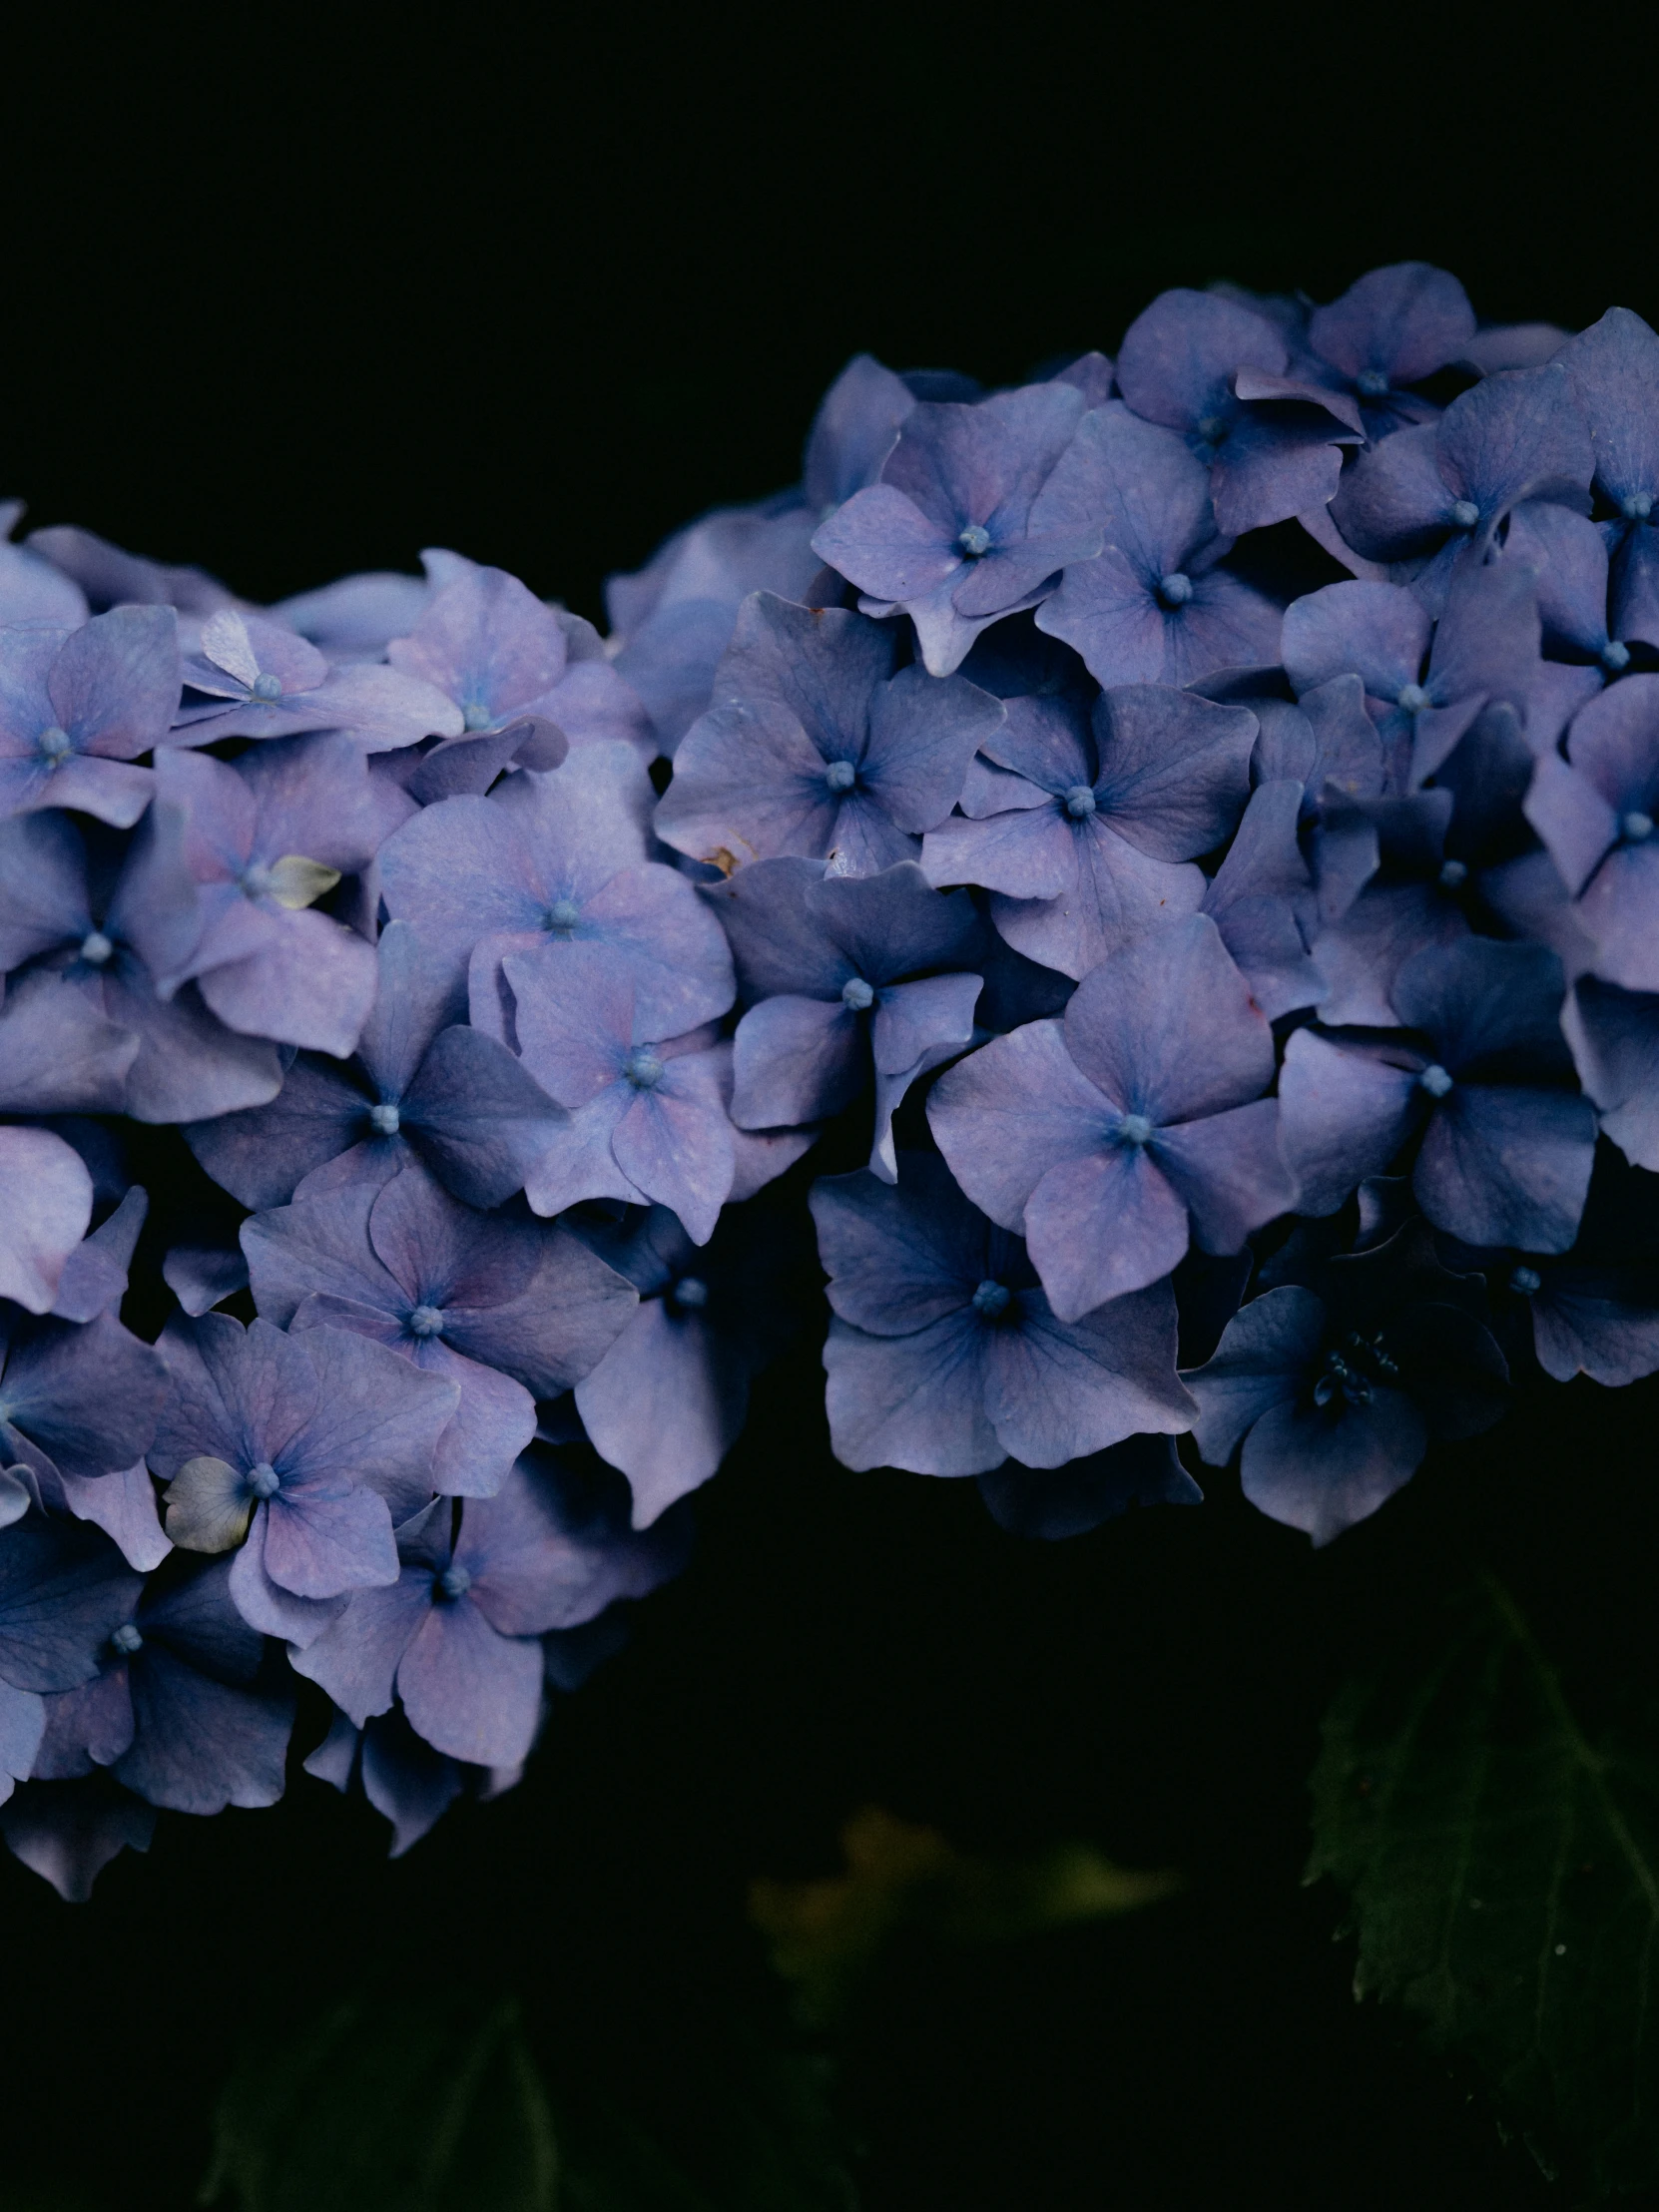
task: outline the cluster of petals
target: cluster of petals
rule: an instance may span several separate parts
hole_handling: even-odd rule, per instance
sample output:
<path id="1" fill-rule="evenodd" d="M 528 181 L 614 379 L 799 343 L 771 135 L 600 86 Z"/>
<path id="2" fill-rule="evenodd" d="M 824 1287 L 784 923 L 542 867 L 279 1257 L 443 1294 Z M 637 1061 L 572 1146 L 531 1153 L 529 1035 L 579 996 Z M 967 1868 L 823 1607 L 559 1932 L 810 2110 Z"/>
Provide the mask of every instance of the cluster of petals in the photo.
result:
<path id="1" fill-rule="evenodd" d="M 1005 389 L 857 357 L 825 396 L 796 487 L 695 521 L 606 593 L 612 635 L 453 551 L 257 606 L 198 570 L 145 561 L 76 528 L 0 537 L 0 1833 L 69 1897 L 170 1814 L 272 1804 L 295 1767 L 369 1801 L 407 1850 L 457 1797 L 509 1786 L 551 1707 L 620 1641 L 628 1607 L 686 1564 L 692 1493 L 739 1440 L 759 1370 L 818 1316 L 830 1449 L 846 1467 L 970 1479 L 1006 1530 L 1055 1538 L 1142 1505 L 1199 1502 L 1197 1467 L 1230 1465 L 1259 1509 L 1322 1544 L 1383 1505 L 1430 1453 L 1493 1423 L 1526 1374 L 1618 1385 L 1659 1370 L 1659 342 L 1620 307 L 1583 332 L 1483 327 L 1454 276 L 1412 263 L 1370 273 L 1335 302 L 1168 290 L 1122 336 Z"/>

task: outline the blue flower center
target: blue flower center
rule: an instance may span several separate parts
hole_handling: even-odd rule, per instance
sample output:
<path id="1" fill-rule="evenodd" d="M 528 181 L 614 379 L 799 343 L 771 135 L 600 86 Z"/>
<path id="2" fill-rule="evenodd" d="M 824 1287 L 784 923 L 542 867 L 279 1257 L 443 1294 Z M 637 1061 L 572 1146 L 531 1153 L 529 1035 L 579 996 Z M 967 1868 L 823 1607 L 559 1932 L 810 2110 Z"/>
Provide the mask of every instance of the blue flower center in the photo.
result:
<path id="1" fill-rule="evenodd" d="M 463 708 L 463 726 L 466 733 L 475 734 L 489 729 L 495 718 L 488 707 L 476 702 L 470 702 Z"/>
<path id="2" fill-rule="evenodd" d="M 1201 419 L 1197 427 L 1200 436 L 1208 443 L 1214 445 L 1224 442 L 1228 435 L 1230 426 L 1226 416 L 1212 415 Z"/>
<path id="3" fill-rule="evenodd" d="M 1418 1086 L 1432 1098 L 1438 1100 L 1446 1097 L 1454 1087 L 1454 1080 L 1448 1070 L 1438 1063 L 1431 1063 L 1420 1071 L 1416 1079 Z"/>
<path id="4" fill-rule="evenodd" d="M 1149 1117 L 1137 1112 L 1124 1115 L 1117 1127 L 1116 1135 L 1120 1143 L 1140 1148 L 1150 1142 L 1155 1133 L 1155 1125 Z"/>
<path id="5" fill-rule="evenodd" d="M 1467 864 L 1452 857 L 1444 861 L 1438 872 L 1438 881 L 1441 887 L 1449 891 L 1459 889 L 1466 880 L 1468 873 Z"/>
<path id="6" fill-rule="evenodd" d="M 675 1282 L 670 1293 L 672 1301 L 678 1308 L 690 1312 L 701 1311 L 707 1307 L 709 1300 L 708 1285 L 695 1276 L 686 1276 Z"/>
<path id="7" fill-rule="evenodd" d="M 124 1656 L 135 1654 L 143 1647 L 145 1639 L 135 1622 L 127 1622 L 117 1627 L 112 1634 L 110 1641 L 113 1648 Z"/>
<path id="8" fill-rule="evenodd" d="M 628 1082 L 639 1090 L 651 1090 L 658 1084 L 664 1074 L 664 1063 L 655 1047 L 647 1045 L 637 1047 L 630 1051 L 625 1060 L 623 1072 Z"/>
<path id="9" fill-rule="evenodd" d="M 856 770 L 852 762 L 837 760 L 828 764 L 825 773 L 825 780 L 830 792 L 840 794 L 850 791 L 856 782 Z"/>
<path id="10" fill-rule="evenodd" d="M 1413 715 L 1422 712 L 1431 704 L 1429 694 L 1415 682 L 1404 685 L 1397 696 L 1397 705 L 1403 711 Z"/>
<path id="11" fill-rule="evenodd" d="M 1074 821 L 1083 821 L 1096 814 L 1097 804 L 1095 794 L 1091 788 L 1079 785 L 1069 789 L 1062 795 L 1062 804 L 1067 815 Z"/>
<path id="12" fill-rule="evenodd" d="M 1654 505 L 1654 494 L 1643 490 L 1628 494 L 1621 503 L 1621 511 L 1627 519 L 1645 521 L 1651 516 Z"/>
<path id="13" fill-rule="evenodd" d="M 251 688 L 251 695 L 254 699 L 266 704 L 276 703 L 282 695 L 282 683 L 277 675 L 268 672 L 262 672 L 257 675 Z"/>
<path id="14" fill-rule="evenodd" d="M 581 919 L 581 909 L 577 901 L 570 897 L 566 896 L 558 899 L 550 906 L 546 918 L 546 927 L 551 933 L 569 935 Z"/>
<path id="15" fill-rule="evenodd" d="M 849 1010 L 860 1012 L 868 1010 L 874 1001 L 875 993 L 871 985 L 861 977 L 855 976 L 850 978 L 843 984 L 840 995 L 844 1006 Z"/>
<path id="16" fill-rule="evenodd" d="M 79 949 L 79 958 L 92 966 L 103 966 L 112 956 L 115 948 L 112 940 L 102 931 L 94 929 L 83 939 Z"/>
<path id="17" fill-rule="evenodd" d="M 1381 1332 L 1368 1339 L 1357 1332 L 1349 1332 L 1340 1348 L 1330 1350 L 1313 1393 L 1316 1404 L 1326 1407 L 1340 1395 L 1351 1405 L 1370 1401 L 1375 1382 L 1387 1382 L 1398 1376 L 1398 1367 L 1386 1350 Z"/>
<path id="18" fill-rule="evenodd" d="M 1386 371 L 1372 366 L 1358 372 L 1355 379 L 1356 387 L 1363 397 L 1377 399 L 1386 396 L 1389 390 L 1389 380 Z"/>
<path id="19" fill-rule="evenodd" d="M 959 550 L 967 560 L 981 559 L 991 548 L 991 536 L 982 524 L 972 523 L 967 525 L 959 532 L 956 543 Z"/>
<path id="20" fill-rule="evenodd" d="M 400 1112 L 397 1105 L 389 1102 L 376 1103 L 370 1110 L 368 1117 L 371 1127 L 379 1135 L 388 1137 L 398 1134 L 400 1127 Z"/>
<path id="21" fill-rule="evenodd" d="M 72 742 L 67 734 L 61 727 L 51 726 L 41 732 L 37 742 L 37 748 L 42 759 L 54 766 L 62 762 L 72 751 Z"/>
<path id="22" fill-rule="evenodd" d="M 1480 521 L 1480 511 L 1475 503 L 1466 499 L 1460 499 L 1451 504 L 1450 519 L 1454 527 L 1461 531 L 1472 531 Z"/>
<path id="23" fill-rule="evenodd" d="M 280 1486 L 280 1478 L 271 1461 L 260 1461 L 250 1468 L 248 1474 L 249 1487 L 255 1497 L 262 1500 L 268 1500 L 276 1494 Z"/>
<path id="24" fill-rule="evenodd" d="M 255 899 L 270 895 L 274 881 L 272 870 L 264 863 L 253 863 L 245 870 L 240 878 L 240 886 L 248 898 Z"/>
<path id="25" fill-rule="evenodd" d="M 1600 652 L 1601 665 L 1611 674 L 1619 674 L 1629 667 L 1631 656 L 1629 648 L 1620 641 L 1610 641 Z"/>
<path id="26" fill-rule="evenodd" d="M 1655 827 L 1654 819 L 1643 810 L 1631 810 L 1622 817 L 1620 828 L 1623 838 L 1628 843 L 1643 843 L 1653 835 Z"/>
<path id="27" fill-rule="evenodd" d="M 460 1599 L 470 1588 L 473 1581 L 469 1571 L 459 1564 L 452 1564 L 436 1577 L 436 1587 L 443 1597 L 450 1600 Z"/>
<path id="28" fill-rule="evenodd" d="M 410 1335 L 420 1340 L 428 1340 L 441 1334 L 444 1324 L 442 1311 L 424 1303 L 411 1309 L 406 1320 L 406 1327 Z"/>
<path id="29" fill-rule="evenodd" d="M 1186 605 L 1193 597 L 1194 587 L 1192 580 L 1184 572 L 1176 571 L 1162 576 L 1157 589 L 1157 595 L 1166 608 L 1174 609 Z"/>
<path id="30" fill-rule="evenodd" d="M 1531 1297 L 1542 1288 L 1542 1279 L 1539 1272 L 1526 1265 L 1516 1265 L 1511 1271 L 1508 1279 L 1510 1290 L 1520 1296 Z"/>
<path id="31" fill-rule="evenodd" d="M 1012 1294 L 1008 1288 L 994 1279 L 987 1279 L 980 1282 L 973 1294 L 971 1302 L 974 1309 L 983 1319 L 994 1321 L 1001 1317 L 1010 1304 Z"/>

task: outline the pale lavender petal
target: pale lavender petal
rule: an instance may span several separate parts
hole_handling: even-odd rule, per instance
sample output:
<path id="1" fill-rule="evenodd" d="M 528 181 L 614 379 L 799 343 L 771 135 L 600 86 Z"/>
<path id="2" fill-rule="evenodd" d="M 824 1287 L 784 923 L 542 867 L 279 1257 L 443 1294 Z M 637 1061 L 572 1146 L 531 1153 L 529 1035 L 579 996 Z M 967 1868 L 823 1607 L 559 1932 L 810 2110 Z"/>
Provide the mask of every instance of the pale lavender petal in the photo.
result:
<path id="1" fill-rule="evenodd" d="M 1290 1038 L 1280 1078 L 1280 1139 L 1283 1155 L 1299 1187 L 1298 1210 L 1318 1216 L 1334 1213 L 1363 1180 L 1384 1172 L 1420 1116 L 1425 1101 L 1416 1084 L 1417 1065 L 1397 1065 L 1380 1051 L 1341 1045 L 1304 1028 Z"/>
<path id="2" fill-rule="evenodd" d="M 1411 1184 L 1427 1218 L 1437 1227 L 1475 1247 L 1562 1253 L 1572 1246 L 1584 1206 L 1594 1154 L 1596 1119 L 1588 1100 L 1563 1093 L 1458 1084 L 1440 1106 L 1423 1138 Z"/>
<path id="3" fill-rule="evenodd" d="M 86 1167 L 71 1147 L 49 1131 L 10 1127 L 0 1129 L 0 1294 L 38 1315 L 48 1312 L 56 1298 L 68 1256 L 77 1248 L 90 1223 L 94 1191 Z"/>
<path id="4" fill-rule="evenodd" d="M 1319 1547 L 1378 1510 L 1411 1476 L 1428 1446 L 1422 1417 L 1410 1399 L 1393 1389 L 1377 1389 L 1366 1403 L 1352 1406 L 1340 1398 L 1332 1408 L 1281 1403 L 1267 1410 L 1246 1437 L 1240 1466 L 1244 1494 L 1269 1517 L 1307 1532 Z"/>
<path id="5" fill-rule="evenodd" d="M 867 1336 L 832 1318 L 824 1354 L 831 1446 L 838 1461 L 856 1471 L 884 1465 L 934 1475 L 972 1475 L 1000 1464 L 1007 1454 L 983 1407 L 985 1330 L 971 1309 L 942 1317 L 915 1334 L 897 1338 Z"/>
<path id="6" fill-rule="evenodd" d="M 1175 1375 L 1176 1319 L 1174 1295 L 1166 1282 L 1111 1302 L 1069 1325 L 1058 1322 L 1042 1293 L 1020 1293 L 1021 1325 L 989 1332 L 984 1381 L 984 1406 L 1007 1453 L 1031 1467 L 1053 1468 L 1142 1432 L 1181 1433 L 1191 1426 L 1195 1411 L 1193 1400 Z"/>
<path id="7" fill-rule="evenodd" d="M 1072 1323 L 1107 1302 L 1144 1289 L 1170 1273 L 1188 1250 L 1188 1219 L 1185 1205 L 1143 1147 L 1099 1144 L 1086 1155 L 1048 1168 L 1026 1202 L 1024 1222 L 1029 1252 L 1057 1318 Z"/>
<path id="8" fill-rule="evenodd" d="M 524 1760 L 533 1742 L 541 1710 L 542 1666 L 540 1647 L 532 1638 L 499 1636 L 475 1605 L 466 1599 L 432 1607 L 398 1666 L 398 1689 L 411 1726 L 434 1749 L 473 1765 L 509 1766 Z"/>
<path id="9" fill-rule="evenodd" d="M 932 1133 L 963 1192 L 989 1217 L 1007 1230 L 1020 1231 L 1027 1199 L 1045 1174 L 1058 1163 L 1086 1160 L 1117 1121 L 1113 1109 L 1072 1060 L 1058 1019 L 1034 1022 L 994 1040 L 947 1071 L 930 1093 L 927 1111 Z"/>
<path id="10" fill-rule="evenodd" d="M 1208 916 L 1197 915 L 1150 933 L 1113 954 L 1086 977 L 1068 1004 L 1064 1020 L 1066 1048 L 1091 1083 L 1123 1112 L 1144 1114 L 1157 1124 L 1187 1121 L 1258 1096 L 1273 1081 L 1274 1049 L 1271 1028 Z"/>

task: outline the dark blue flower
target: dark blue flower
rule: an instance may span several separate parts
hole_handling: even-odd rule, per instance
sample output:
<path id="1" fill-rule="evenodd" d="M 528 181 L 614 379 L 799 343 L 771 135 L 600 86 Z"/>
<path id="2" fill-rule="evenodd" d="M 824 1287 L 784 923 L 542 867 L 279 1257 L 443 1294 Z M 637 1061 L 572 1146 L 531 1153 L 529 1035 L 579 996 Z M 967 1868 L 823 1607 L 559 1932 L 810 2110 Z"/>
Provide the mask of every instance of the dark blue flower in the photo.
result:
<path id="1" fill-rule="evenodd" d="M 1359 405 L 1343 392 L 1295 376 L 1287 335 L 1263 314 L 1230 298 L 1180 288 L 1164 292 L 1130 326 L 1117 357 L 1117 382 L 1124 398 L 1136 415 L 1178 431 L 1208 468 L 1217 527 L 1229 537 L 1326 506 L 1339 484 L 1343 448 L 1364 442 Z"/>
<path id="2" fill-rule="evenodd" d="M 841 609 L 814 611 L 761 593 L 746 601 L 714 686 L 714 704 L 688 734 L 677 756 L 675 779 L 657 809 L 656 832 L 677 849 L 728 871 L 759 859 L 787 855 L 827 859 L 836 873 L 865 874 L 919 854 L 918 837 L 949 816 L 976 750 L 1000 727 L 1003 712 L 994 700 L 959 676 L 931 677 L 919 666 L 899 667 L 903 639 L 897 631 Z"/>
<path id="3" fill-rule="evenodd" d="M 1277 1104 L 1262 1096 L 1274 1077 L 1272 1031 L 1208 917 L 1197 914 L 1137 939 L 1090 970 L 1061 1019 L 1036 1022 L 988 1044 L 952 1068 L 936 1083 L 927 1108 L 933 1133 L 962 1190 L 1001 1227 L 1023 1233 L 1055 1313 L 1067 1323 L 1169 1274 L 1187 1251 L 1190 1231 L 1205 1251 L 1236 1252 L 1249 1233 L 1293 1205 L 1296 1189 L 1279 1150 Z"/>
<path id="4" fill-rule="evenodd" d="M 985 1473 L 1011 1456 L 1029 1467 L 1057 1467 L 1141 1433 L 1183 1431 L 1192 1421 L 1192 1404 L 1175 1377 L 1176 1311 L 1167 1281 L 1115 1299 L 1076 1321 L 1062 1322 L 1041 1289 L 1021 1243 L 972 1208 L 936 1157 L 907 1153 L 895 1188 L 863 1172 L 817 1183 L 811 1199 L 834 1317 L 825 1355 L 831 1441 L 837 1457 L 856 1470 L 885 1464 L 939 1476 Z"/>
<path id="5" fill-rule="evenodd" d="M 1224 1465 L 1242 1442 L 1241 1471 L 1244 1493 L 1265 1513 L 1325 1543 L 1374 1512 L 1411 1476 L 1433 1438 L 1465 1438 L 1490 1425 L 1501 1414 L 1508 1368 L 1485 1323 L 1485 1291 L 1478 1277 L 1455 1277 L 1439 1266 L 1418 1221 L 1373 1249 L 1299 1271 L 1290 1260 L 1275 1281 L 1229 1323 L 1215 1357 L 1185 1378 L 1199 1403 L 1196 1438 L 1206 1461 Z"/>

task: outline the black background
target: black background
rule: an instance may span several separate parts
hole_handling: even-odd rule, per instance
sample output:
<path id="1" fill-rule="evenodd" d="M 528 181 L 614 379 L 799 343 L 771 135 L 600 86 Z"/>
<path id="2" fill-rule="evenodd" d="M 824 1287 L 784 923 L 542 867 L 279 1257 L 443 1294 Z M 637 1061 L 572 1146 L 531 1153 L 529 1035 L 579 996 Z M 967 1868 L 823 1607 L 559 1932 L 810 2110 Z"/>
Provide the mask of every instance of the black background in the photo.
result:
<path id="1" fill-rule="evenodd" d="M 1158 288 L 1219 277 L 1328 297 L 1373 264 L 1420 255 L 1456 270 L 1483 317 L 1587 322 L 1614 298 L 1659 320 L 1641 109 L 1652 56 L 1607 18 L 1553 27 L 1547 49 L 1449 13 L 1022 12 L 1014 33 L 944 11 L 838 10 L 789 22 L 609 10 L 602 21 L 412 9 L 378 21 L 77 16 L 12 72 L 0 304 L 0 490 L 157 557 L 196 560 L 258 598 L 452 545 L 598 617 L 602 580 L 701 509 L 788 483 L 819 392 L 852 351 L 1007 380 L 1059 350 L 1114 343 Z M 848 2082 L 870 2212 L 1006 2206 L 1523 2206 L 1560 2200 L 1401 2022 L 1352 2002 L 1336 1898 L 1298 1888 L 1318 1716 L 1335 1680 L 1427 1606 L 1468 1555 L 1491 1557 L 1538 1612 L 1587 1698 L 1650 1667 L 1654 1388 L 1552 1391 L 1475 1446 L 1432 1460 L 1386 1513 L 1319 1557 L 1212 1476 L 1205 1508 L 1141 1514 L 1068 1546 L 1028 1546 L 991 1528 L 970 1485 L 843 1473 L 827 1457 L 811 1351 L 774 1372 L 738 1460 L 703 1501 L 699 1563 L 643 1614 L 633 1646 L 568 1707 L 516 1796 L 456 1814 L 389 1870 L 380 1822 L 303 1779 L 275 1813 L 163 1823 L 150 1859 L 118 1862 L 89 1908 L 67 1909 L 19 1866 L 0 1866 L 8 1991 L 0 2016 L 9 2170 L 75 2176 L 88 2205 L 183 2206 L 206 2163 L 206 2109 L 239 2036 L 306 2013 L 390 1958 L 436 1981 L 515 1974 L 552 2043 L 575 2034 L 661 2083 L 725 2007 L 769 1996 L 742 1898 L 752 1876 L 829 1871 L 844 1816 L 872 1801 L 987 1851 L 1086 1835 L 1126 1862 L 1185 1868 L 1186 1897 L 1129 1923 L 976 1953 L 903 1955 L 869 1999 L 849 2043 Z"/>

